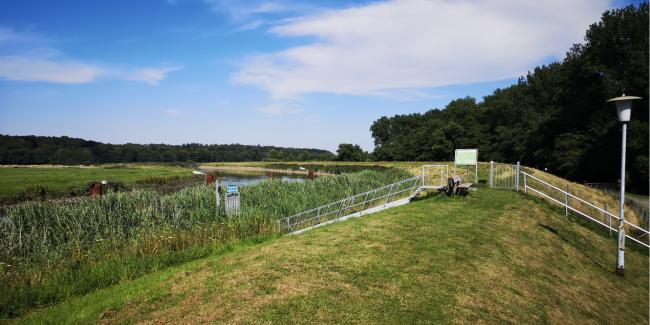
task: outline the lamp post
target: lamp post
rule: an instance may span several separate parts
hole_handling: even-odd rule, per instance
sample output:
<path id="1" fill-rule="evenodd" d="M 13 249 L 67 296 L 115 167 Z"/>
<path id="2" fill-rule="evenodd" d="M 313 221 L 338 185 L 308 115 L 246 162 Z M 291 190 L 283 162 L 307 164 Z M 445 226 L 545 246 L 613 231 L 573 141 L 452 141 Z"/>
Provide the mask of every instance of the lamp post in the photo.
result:
<path id="1" fill-rule="evenodd" d="M 620 209 L 619 214 L 620 218 L 618 231 L 617 244 L 617 259 L 616 272 L 620 275 L 624 275 L 624 262 L 625 240 L 625 219 L 624 215 L 625 193 L 625 169 L 626 147 L 626 142 L 627 124 L 630 120 L 632 101 L 635 100 L 642 99 L 640 97 L 630 96 L 626 96 L 624 94 L 620 97 L 613 98 L 607 101 L 615 103 L 617 110 L 618 119 L 622 124 L 622 140 L 621 159 L 620 182 Z"/>

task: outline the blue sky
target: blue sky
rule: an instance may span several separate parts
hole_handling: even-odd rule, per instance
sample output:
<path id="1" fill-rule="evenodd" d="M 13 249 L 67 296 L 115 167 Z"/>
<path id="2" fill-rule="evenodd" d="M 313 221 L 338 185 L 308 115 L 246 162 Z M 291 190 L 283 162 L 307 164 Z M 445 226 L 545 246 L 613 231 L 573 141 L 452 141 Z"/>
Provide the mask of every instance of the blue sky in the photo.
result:
<path id="1" fill-rule="evenodd" d="M 581 42 L 588 24 L 596 22 L 604 10 L 619 7 L 635 1 L 576 0 L 564 1 L 475 0 L 471 1 L 416 0 L 398 1 L 257 1 L 199 0 L 85 1 L 0 1 L 0 134 L 70 136 L 114 143 L 237 143 L 321 148 L 334 151 L 339 143 L 357 143 L 367 150 L 374 148 L 368 127 L 380 116 L 420 112 L 445 106 L 450 100 L 468 95 L 480 98 L 499 87 L 506 87 L 534 66 L 561 59 L 572 43 Z"/>

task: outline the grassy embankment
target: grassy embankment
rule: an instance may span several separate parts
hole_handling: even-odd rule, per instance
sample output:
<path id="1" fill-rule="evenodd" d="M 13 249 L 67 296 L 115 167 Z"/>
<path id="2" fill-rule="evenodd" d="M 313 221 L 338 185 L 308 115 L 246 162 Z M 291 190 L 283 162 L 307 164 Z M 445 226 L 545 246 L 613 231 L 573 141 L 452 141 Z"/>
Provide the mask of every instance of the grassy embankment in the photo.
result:
<path id="1" fill-rule="evenodd" d="M 209 255 L 215 250 L 215 245 L 234 240 L 275 234 L 276 219 L 319 205 L 400 180 L 409 175 L 400 170 L 366 171 L 358 173 L 318 178 L 313 181 L 301 183 L 291 183 L 272 181 L 241 188 L 242 198 L 240 217 L 227 218 L 222 211 L 216 216 L 213 187 L 194 187 L 168 195 L 142 191 L 108 194 L 101 198 L 72 202 L 30 202 L 6 208 L 6 218 L 0 224 L 0 314 L 16 315 L 31 307 L 54 302 L 137 277 L 155 270 Z"/>
<path id="2" fill-rule="evenodd" d="M 566 218 L 561 210 L 535 199 L 512 192 L 480 190 L 465 198 L 437 197 L 315 230 L 302 234 L 257 242 L 250 241 L 221 247 L 220 251 L 209 257 L 156 273 L 34 312 L 19 321 L 29 323 L 161 322 L 176 323 L 221 322 L 257 323 L 322 322 L 403 323 L 420 322 L 443 323 L 616 323 L 639 324 L 648 323 L 648 251 L 629 249 L 626 255 L 626 274 L 624 278 L 613 273 L 615 261 L 615 240 L 600 231 L 594 232 L 572 217 Z"/>
<path id="3" fill-rule="evenodd" d="M 134 164 L 115 164 L 111 165 L 89 166 L 48 166 L 10 167 L 6 166 L 0 167 L 0 202 L 16 202 L 28 199 L 88 195 L 88 186 L 89 182 L 105 180 L 120 182 L 125 185 L 134 185 L 140 182 L 155 181 L 162 178 L 181 178 L 190 176 L 192 171 L 188 168 L 177 166 Z"/>

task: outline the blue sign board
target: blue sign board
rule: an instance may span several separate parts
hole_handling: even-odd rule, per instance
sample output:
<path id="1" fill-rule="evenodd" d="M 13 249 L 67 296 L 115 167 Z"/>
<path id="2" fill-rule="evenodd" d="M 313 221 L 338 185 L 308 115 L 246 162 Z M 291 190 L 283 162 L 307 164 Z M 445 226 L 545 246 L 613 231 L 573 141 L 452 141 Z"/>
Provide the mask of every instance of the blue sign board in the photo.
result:
<path id="1" fill-rule="evenodd" d="M 238 188 L 237 185 L 230 185 L 230 183 L 227 187 L 227 192 L 230 193 L 238 192 Z"/>

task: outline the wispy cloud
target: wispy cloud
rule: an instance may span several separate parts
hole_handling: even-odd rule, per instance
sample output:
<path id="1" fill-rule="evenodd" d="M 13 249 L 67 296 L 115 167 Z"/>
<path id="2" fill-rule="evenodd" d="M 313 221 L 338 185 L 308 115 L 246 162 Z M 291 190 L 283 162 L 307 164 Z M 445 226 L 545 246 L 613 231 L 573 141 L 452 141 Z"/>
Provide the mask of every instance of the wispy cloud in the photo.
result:
<path id="1" fill-rule="evenodd" d="M 154 86 L 159 84 L 163 80 L 164 80 L 169 73 L 183 69 L 183 66 L 175 65 L 171 66 L 156 68 L 143 68 L 131 70 L 128 70 L 119 74 L 124 80 L 139 81 L 144 82 Z"/>
<path id="2" fill-rule="evenodd" d="M 287 49 L 283 51 L 252 56 L 245 61 L 240 70 L 232 76 L 236 83 L 254 85 L 265 89 L 275 98 L 296 98 L 302 94 L 317 92 L 360 95 L 382 95 L 394 89 L 423 89 L 456 84 L 464 84 L 506 79 L 519 76 L 549 58 L 561 58 L 571 45 L 582 40 L 586 26 L 597 20 L 602 12 L 608 8 L 609 0 L 542 1 L 494 0 L 456 1 L 436 0 L 394 0 L 337 10 L 331 10 L 286 21 L 270 29 L 271 34 L 284 37 L 314 37 L 312 43 Z"/>
<path id="3" fill-rule="evenodd" d="M 157 67 L 127 67 L 120 65 L 100 63 L 91 63 L 69 58 L 56 49 L 45 46 L 38 36 L 30 33 L 22 33 L 8 27 L 0 26 L 0 53 L 7 52 L 12 54 L 0 54 L 0 78 L 18 81 L 39 81 L 55 83 L 72 84 L 90 83 L 100 78 L 110 78 L 141 82 L 154 86 L 159 84 L 169 73 L 182 69 L 181 65 L 165 65 Z"/>
<path id="4" fill-rule="evenodd" d="M 100 68 L 87 64 L 75 62 L 60 61 L 58 62 L 42 58 L 38 58 L 15 56 L 2 56 L 0 59 L 0 76 L 10 80 L 27 81 L 44 81 L 56 83 L 72 84 L 85 83 L 91 82 L 104 73 Z"/>
<path id="5" fill-rule="evenodd" d="M 257 109 L 257 111 L 267 114 L 279 116 L 300 113 L 302 110 L 288 103 L 274 103 Z"/>
<path id="6" fill-rule="evenodd" d="M 264 24 L 264 20 L 258 19 L 248 23 L 247 23 L 243 25 L 236 28 L 236 31 L 242 32 L 243 31 L 253 30 L 258 28 Z"/>
<path id="7" fill-rule="evenodd" d="M 246 31 L 256 29 L 265 25 L 272 25 L 290 15 L 313 13 L 320 10 L 320 8 L 307 3 L 282 1 L 277 0 L 273 1 L 266 1 L 254 0 L 248 1 L 226 0 L 203 0 L 213 12 L 225 16 L 234 24 L 238 26 L 234 31 Z"/>

